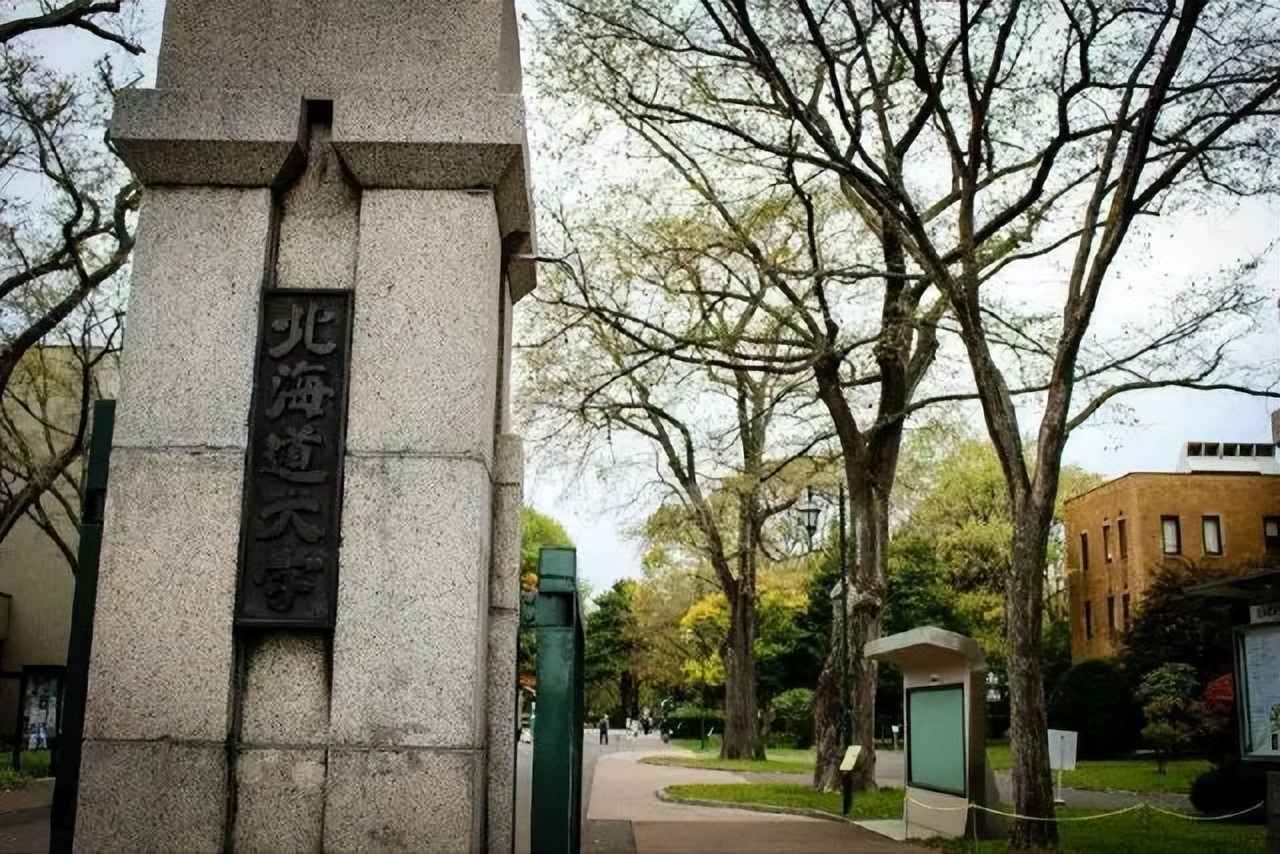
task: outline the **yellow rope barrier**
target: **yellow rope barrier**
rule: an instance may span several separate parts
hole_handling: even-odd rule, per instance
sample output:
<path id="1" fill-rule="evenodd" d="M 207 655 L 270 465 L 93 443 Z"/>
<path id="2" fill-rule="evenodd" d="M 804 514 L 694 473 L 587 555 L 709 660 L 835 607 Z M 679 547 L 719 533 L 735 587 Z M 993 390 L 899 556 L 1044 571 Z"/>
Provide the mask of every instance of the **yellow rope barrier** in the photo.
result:
<path id="1" fill-rule="evenodd" d="M 1238 812 L 1219 816 L 1195 816 L 1165 809 L 1148 802 L 1143 802 L 1114 811 L 1083 816 L 1057 817 L 1048 818 L 1044 817 L 1026 816 L 996 809 L 969 802 L 962 806 L 948 807 L 927 804 L 906 796 L 905 801 L 921 808 L 934 811 L 953 812 L 975 809 L 1013 819 L 1032 821 L 1057 822 L 1070 822 L 1089 821 L 1117 816 L 1142 809 L 1147 809 L 1170 816 L 1198 822 L 1219 821 L 1236 818 L 1262 808 L 1265 802 L 1260 802 L 1249 808 Z"/>
<path id="2" fill-rule="evenodd" d="M 1219 821 L 1238 817 L 1254 811 L 1261 808 L 1265 805 L 1265 800 L 1249 808 L 1235 813 L 1218 816 L 1194 816 L 1173 811 L 1166 810 L 1152 804 L 1143 804 L 1153 811 L 1193 821 Z"/>

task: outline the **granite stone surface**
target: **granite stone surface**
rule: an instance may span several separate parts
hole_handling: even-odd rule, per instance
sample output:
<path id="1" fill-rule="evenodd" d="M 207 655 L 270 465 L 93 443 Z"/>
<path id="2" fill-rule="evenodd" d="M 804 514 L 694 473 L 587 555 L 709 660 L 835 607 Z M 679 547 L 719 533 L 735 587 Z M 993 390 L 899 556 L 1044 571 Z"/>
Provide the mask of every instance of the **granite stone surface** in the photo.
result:
<path id="1" fill-rule="evenodd" d="M 512 86 L 511 58 L 520 56 L 510 23 L 516 16 L 514 0 L 360 0 L 276 0 L 266 5 L 257 0 L 228 0 L 214 5 L 202 0 L 169 0 L 165 9 L 164 29 L 157 71 L 157 88 L 233 89 L 270 87 L 314 98 L 330 98 L 349 89 L 395 88 L 438 93 L 461 91 L 493 91 Z"/>
<path id="2" fill-rule="evenodd" d="M 184 854 L 220 854 L 223 850 L 227 796 L 226 747 L 221 744 L 183 744 L 166 741 L 144 742 L 105 742 L 86 739 L 83 749 L 75 839 L 76 854 L 117 854 L 123 852 L 180 852 Z"/>
<path id="3" fill-rule="evenodd" d="M 232 624 L 236 577 L 243 454 L 239 451 L 150 451 L 116 448 L 112 458 L 111 487 L 108 491 L 85 724 L 85 738 L 225 740 L 229 728 L 228 709 L 232 678 Z"/>
<path id="4" fill-rule="evenodd" d="M 318 123 L 310 128 L 307 164 L 305 170 L 282 196 L 274 286 L 285 288 L 333 288 L 346 289 L 354 287 L 359 228 L 360 190 L 349 177 L 330 141 L 331 127 Z"/>
<path id="5" fill-rule="evenodd" d="M 326 773 L 326 751 L 313 750 L 245 750 L 238 753 L 236 772 L 237 799 L 233 828 L 234 851 L 238 854 L 276 854 L 283 851 L 292 854 L 318 854 L 323 850 L 324 788 Z"/>
<path id="6" fill-rule="evenodd" d="M 273 186 L 285 179 L 300 159 L 302 100 L 299 91 L 266 91 L 254 86 L 243 89 L 122 89 L 117 95 L 109 135 L 124 161 L 143 184 L 250 186 Z"/>
<path id="7" fill-rule="evenodd" d="M 492 456 L 499 334 L 499 279 L 500 247 L 490 192 L 370 190 L 362 194 L 347 442 L 348 452 L 459 454 L 489 460 Z"/>
<path id="8" fill-rule="evenodd" d="M 326 794 L 324 850 L 333 854 L 344 852 L 387 852 L 456 854 L 479 851 L 479 843 L 472 835 L 477 808 L 474 774 L 477 754 L 471 751 L 440 751 L 428 749 L 356 750 L 335 748 L 330 750 Z"/>
<path id="9" fill-rule="evenodd" d="M 523 451 L 520 437 L 512 434 L 503 434 L 496 437 L 494 472 L 493 546 L 489 585 L 491 606 L 519 611 L 520 605 L 521 511 L 523 504 Z"/>
<path id="10" fill-rule="evenodd" d="M 487 472 L 477 461 L 457 459 L 347 455 L 330 728 L 332 744 L 471 747 L 481 744 L 484 728 L 483 657 L 486 651 L 487 585 L 489 558 L 490 490 Z"/>
<path id="11" fill-rule="evenodd" d="M 319 745 L 325 742 L 328 732 L 329 699 L 328 676 L 328 642 L 320 633 L 273 631 L 246 638 L 244 687 L 241 696 L 241 743 L 247 745 Z"/>
<path id="12" fill-rule="evenodd" d="M 488 680 L 488 704 L 487 833 L 489 854 L 510 852 L 514 843 L 515 771 L 517 740 L 517 635 L 519 624 L 519 611 L 490 609 L 489 628 Z"/>
<path id="13" fill-rule="evenodd" d="M 269 190 L 157 187 L 146 190 L 140 217 L 129 310 L 129 339 L 122 358 L 122 376 L 114 443 L 116 447 L 245 447 L 262 281 L 271 203 Z"/>

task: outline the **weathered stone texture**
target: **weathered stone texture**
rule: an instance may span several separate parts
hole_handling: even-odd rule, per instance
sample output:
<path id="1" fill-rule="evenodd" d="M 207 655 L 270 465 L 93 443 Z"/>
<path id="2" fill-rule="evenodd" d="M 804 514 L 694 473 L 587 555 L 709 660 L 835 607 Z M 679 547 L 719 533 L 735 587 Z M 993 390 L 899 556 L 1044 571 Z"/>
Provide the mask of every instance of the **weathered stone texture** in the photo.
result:
<path id="1" fill-rule="evenodd" d="M 312 745 L 325 743 L 328 730 L 328 645 L 322 635 L 280 631 L 270 633 L 246 641 L 244 686 L 241 698 L 241 743 L 253 745 Z"/>
<path id="2" fill-rule="evenodd" d="M 472 833 L 477 806 L 474 774 L 477 753 L 469 751 L 438 751 L 427 749 L 373 750 L 350 750 L 335 748 L 330 750 L 324 832 L 324 851 L 334 854 L 345 852 L 403 852 L 407 854 L 460 854 L 479 850 Z"/>
<path id="3" fill-rule="evenodd" d="M 88 740 L 83 745 L 82 766 L 85 770 L 80 783 L 75 840 L 76 854 L 139 852 L 162 854 L 220 854 L 223 850 L 227 789 L 226 748 L 221 744 L 193 745 L 168 742 L 104 742 Z"/>
<path id="4" fill-rule="evenodd" d="M 410 451 L 416 454 L 457 454 L 492 459 L 499 328 L 500 244 L 490 192 L 370 190 L 363 194 L 361 209 L 347 445 L 349 453 Z"/>
<path id="5" fill-rule="evenodd" d="M 165 9 L 164 29 L 157 71 L 157 88 L 255 89 L 268 85 L 275 90 L 296 91 L 310 98 L 331 98 L 343 92 L 397 88 L 442 96 L 447 93 L 492 92 L 519 84 L 510 67 L 520 54 L 508 28 L 504 38 L 504 20 L 516 17 L 513 1 L 459 2 L 455 0 L 366 0 L 355 5 L 349 0 L 274 0 L 269 5 L 257 0 L 228 0 L 214 5 L 202 0 L 169 0 Z"/>
<path id="6" fill-rule="evenodd" d="M 489 729 L 488 733 L 487 832 L 489 854 L 500 854 L 511 851 L 514 843 L 515 777 L 517 717 L 517 634 L 519 626 L 519 611 L 491 609 L 489 620 L 488 683 L 487 688 Z"/>
<path id="7" fill-rule="evenodd" d="M 236 772 L 237 804 L 233 828 L 234 850 L 237 854 L 319 854 L 322 850 L 322 831 L 324 815 L 325 750 L 245 750 L 238 755 Z"/>
<path id="8" fill-rule="evenodd" d="M 310 130 L 309 152 L 306 170 L 288 190 L 282 198 L 275 285 L 284 288 L 354 288 L 359 226 L 359 189 L 348 180 L 341 162 L 330 143 L 331 128 L 326 125 L 313 125 Z"/>
<path id="9" fill-rule="evenodd" d="M 151 451 L 116 448 L 112 458 L 112 480 L 106 504 L 106 535 L 101 564 L 85 726 L 86 738 L 223 740 L 227 737 L 232 665 L 232 634 L 243 457 L 240 451 L 205 452 Z"/>
<path id="10" fill-rule="evenodd" d="M 244 448 L 250 401 L 259 305 L 271 205 L 269 190 L 156 187 L 147 189 L 140 219 L 131 290 L 128 344 L 123 354 L 121 390 L 114 439 L 116 447 L 180 447 L 203 446 Z M 108 519 L 107 540 L 113 537 Z"/>
<path id="11" fill-rule="evenodd" d="M 497 437 L 494 470 L 494 499 L 493 522 L 494 539 L 490 576 L 490 606 L 514 610 L 520 609 L 520 562 L 521 534 L 520 517 L 523 500 L 522 482 L 523 460 L 521 440 L 517 435 L 505 434 Z"/>
<path id="12" fill-rule="evenodd" d="M 333 670 L 331 735 L 335 744 L 471 747 L 483 743 L 483 656 L 486 642 L 481 604 L 487 604 L 489 517 L 489 481 L 485 469 L 476 461 L 424 458 L 364 457 L 349 455 L 346 462 L 343 532 Z"/>
<path id="13" fill-rule="evenodd" d="M 300 159 L 302 100 L 299 92 L 268 91 L 255 87 L 248 91 L 197 88 L 181 90 L 126 89 L 118 93 L 110 130 L 112 141 L 137 178 L 148 186 L 165 184 L 258 187 L 272 186 L 283 180 Z"/>

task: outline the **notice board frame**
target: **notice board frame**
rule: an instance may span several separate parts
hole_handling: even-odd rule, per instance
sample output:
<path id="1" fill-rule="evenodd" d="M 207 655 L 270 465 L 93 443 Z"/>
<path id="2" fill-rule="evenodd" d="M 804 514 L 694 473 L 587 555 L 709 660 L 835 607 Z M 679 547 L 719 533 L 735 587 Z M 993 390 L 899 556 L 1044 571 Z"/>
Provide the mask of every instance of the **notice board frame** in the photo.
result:
<path id="1" fill-rule="evenodd" d="M 906 783 L 910 787 L 961 797 L 968 797 L 968 724 L 966 712 L 967 700 L 964 682 L 933 684 L 906 688 L 904 692 L 904 715 L 907 725 L 906 754 Z M 912 702 L 915 697 L 938 692 L 958 693 L 960 702 L 957 730 L 960 739 L 961 753 L 960 775 L 961 787 L 957 788 L 931 782 L 922 782 L 915 779 L 913 757 L 918 740 L 917 734 L 920 730 L 917 721 L 913 720 Z"/>

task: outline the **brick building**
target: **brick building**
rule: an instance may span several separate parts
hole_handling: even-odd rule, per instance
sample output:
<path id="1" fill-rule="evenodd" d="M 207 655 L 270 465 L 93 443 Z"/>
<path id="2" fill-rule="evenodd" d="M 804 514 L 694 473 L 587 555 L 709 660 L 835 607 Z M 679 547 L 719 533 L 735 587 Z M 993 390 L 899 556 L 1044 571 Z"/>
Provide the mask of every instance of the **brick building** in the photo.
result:
<path id="1" fill-rule="evenodd" d="M 1280 467 L 1273 444 L 1192 442 L 1185 446 L 1176 473 L 1132 473 L 1116 478 L 1068 502 L 1065 509 L 1066 568 L 1073 663 L 1091 657 L 1109 657 L 1116 653 L 1136 608 L 1159 572 L 1167 566 L 1195 568 L 1220 567 L 1245 572 L 1258 569 L 1270 558 L 1280 559 Z"/>

